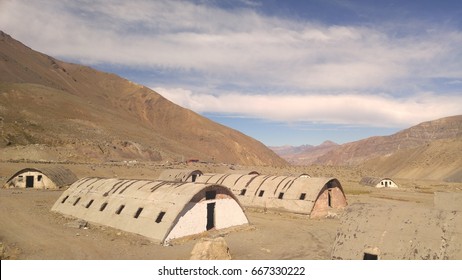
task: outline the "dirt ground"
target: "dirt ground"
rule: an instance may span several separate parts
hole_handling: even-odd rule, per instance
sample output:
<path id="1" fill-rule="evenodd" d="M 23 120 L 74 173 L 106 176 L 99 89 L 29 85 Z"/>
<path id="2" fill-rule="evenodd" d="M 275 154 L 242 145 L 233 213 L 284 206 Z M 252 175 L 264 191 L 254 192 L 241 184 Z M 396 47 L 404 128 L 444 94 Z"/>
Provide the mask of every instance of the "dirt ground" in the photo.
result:
<path id="1" fill-rule="evenodd" d="M 106 260 L 119 259 L 126 260 L 133 259 L 174 260 L 189 259 L 193 247 L 201 236 L 180 241 L 170 246 L 163 246 L 155 243 L 144 237 L 115 229 L 91 224 L 84 228 L 76 228 L 74 219 L 49 211 L 64 190 L 0 189 L 0 243 L 1 259 L 36 259 L 40 260 L 81 259 Z M 304 216 L 279 213 L 265 213 L 247 208 L 246 213 L 250 222 L 250 226 L 227 232 L 208 232 L 207 236 L 223 236 L 228 244 L 233 259 L 252 260 L 306 259 L 307 260 L 330 259 L 332 248 L 340 221 L 340 215 L 320 220 L 311 220 Z M 432 208 L 434 191 L 447 191 L 462 192 L 462 184 L 429 181 L 401 180 L 401 188 L 397 190 L 382 190 L 361 186 L 357 183 L 362 175 L 360 171 L 347 168 L 342 169 L 315 166 L 283 170 L 266 169 L 260 172 L 273 173 L 308 171 L 317 176 L 327 176 L 336 173 L 345 190 L 349 205 L 358 202 L 386 204 L 392 200 L 415 202 Z M 162 168 L 149 165 L 96 165 L 74 164 L 66 166 L 75 172 L 79 178 L 86 176 L 95 176 L 131 178 L 156 178 Z M 14 172 L 32 164 L 18 163 L 0 163 L 0 183 L 3 184 Z M 210 172 L 230 168 L 217 165 L 205 171 Z"/>

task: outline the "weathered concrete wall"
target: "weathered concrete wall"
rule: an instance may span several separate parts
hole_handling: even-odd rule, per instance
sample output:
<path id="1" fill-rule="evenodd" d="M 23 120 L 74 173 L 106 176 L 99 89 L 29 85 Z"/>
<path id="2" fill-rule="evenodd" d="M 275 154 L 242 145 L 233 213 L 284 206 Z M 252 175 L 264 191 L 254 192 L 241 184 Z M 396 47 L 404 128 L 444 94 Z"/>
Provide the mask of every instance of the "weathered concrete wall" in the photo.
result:
<path id="1" fill-rule="evenodd" d="M 368 204 L 360 203 L 349 206 L 341 218 L 341 222 L 333 248 L 332 259 L 348 259 L 357 260 L 365 258 L 365 254 L 376 255 L 378 259 L 403 259 L 416 260 L 421 259 L 425 260 L 444 259 L 462 259 L 462 249 L 461 245 L 462 231 L 462 218 L 460 212 L 425 208 L 415 203 L 407 203 L 391 202 L 385 205 Z"/>
<path id="2" fill-rule="evenodd" d="M 339 187 L 330 188 L 324 187 L 321 193 L 317 199 L 313 208 L 310 215 L 311 218 L 318 218 L 325 217 L 331 210 L 338 209 L 342 209 L 347 206 L 347 203 L 344 194 Z"/>
<path id="3" fill-rule="evenodd" d="M 223 186 L 191 183 L 181 183 L 158 181 L 136 180 L 103 179 L 98 178 L 84 178 L 74 183 L 55 203 L 52 210 L 70 216 L 96 223 L 143 235 L 163 243 L 166 238 L 170 239 L 206 231 L 207 215 L 206 204 L 211 203 L 216 203 L 215 210 L 215 227 L 218 229 L 230 226 L 247 224 L 248 221 L 241 207 L 231 192 Z M 214 193 L 210 198 L 206 193 Z"/>
<path id="4" fill-rule="evenodd" d="M 36 171 L 25 171 L 10 179 L 5 185 L 5 187 L 10 188 L 26 188 L 26 183 L 28 179 L 27 177 L 32 177 L 32 182 L 33 188 L 38 189 L 55 189 L 57 188 L 56 184 L 45 175 L 43 173 Z"/>

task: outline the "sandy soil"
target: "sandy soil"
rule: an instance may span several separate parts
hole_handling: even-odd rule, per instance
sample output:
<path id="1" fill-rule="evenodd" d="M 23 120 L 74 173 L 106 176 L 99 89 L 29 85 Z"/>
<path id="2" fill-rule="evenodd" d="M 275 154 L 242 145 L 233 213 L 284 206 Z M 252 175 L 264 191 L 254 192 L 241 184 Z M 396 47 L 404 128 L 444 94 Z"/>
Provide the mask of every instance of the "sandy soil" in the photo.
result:
<path id="1" fill-rule="evenodd" d="M 110 228 L 91 224 L 86 228 L 75 228 L 75 220 L 50 211 L 51 207 L 61 194 L 62 190 L 54 191 L 48 190 L 0 189 L 0 236 L 2 259 L 178 259 L 189 259 L 191 250 L 200 237 L 183 240 L 171 246 L 161 246 L 144 237 Z M 252 225 L 229 232 L 207 232 L 208 236 L 223 236 L 228 244 L 233 259 L 330 259 L 332 247 L 340 221 L 338 217 L 320 220 L 311 220 L 304 216 L 276 213 L 264 213 L 247 208 L 246 213 Z M 431 181 L 401 180 L 401 190 L 379 190 L 361 186 L 357 183 L 362 175 L 359 170 L 332 168 L 322 168 L 315 166 L 299 168 L 319 176 L 326 176 L 336 172 L 344 187 L 349 204 L 360 202 L 386 204 L 390 201 L 404 201 L 417 202 L 429 207 L 433 204 L 433 192 L 439 190 L 461 192 L 462 185 Z M 160 172 L 160 168 L 147 165 L 136 166 L 75 164 L 66 166 L 74 171 L 79 177 L 88 176 L 115 176 L 129 178 L 155 178 Z M 0 163 L 0 180 L 2 184 L 16 171 L 28 164 L 20 163 Z M 287 173 L 302 171 L 296 169 L 290 170 L 271 170 L 276 173 L 283 171 Z M 209 169 L 220 169 L 224 166 L 214 166 Z"/>

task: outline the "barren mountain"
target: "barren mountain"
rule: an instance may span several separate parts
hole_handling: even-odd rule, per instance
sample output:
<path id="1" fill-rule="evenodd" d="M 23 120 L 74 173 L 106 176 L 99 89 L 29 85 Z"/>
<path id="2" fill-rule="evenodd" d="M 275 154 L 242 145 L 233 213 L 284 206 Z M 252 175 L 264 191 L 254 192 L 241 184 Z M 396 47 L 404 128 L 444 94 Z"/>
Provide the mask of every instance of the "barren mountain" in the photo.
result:
<path id="1" fill-rule="evenodd" d="M 416 178 L 430 180 L 442 180 L 450 182 L 462 182 L 462 137 L 457 138 L 436 140 L 426 144 L 413 148 L 398 151 L 392 155 L 379 157 L 369 160 L 362 164 L 362 168 L 371 170 L 379 174 L 389 177 L 408 178 L 412 179 Z"/>
<path id="2" fill-rule="evenodd" d="M 321 144 L 317 146 L 307 145 L 298 146 L 296 147 L 292 146 L 270 147 L 273 151 L 290 163 L 296 165 L 307 165 L 311 164 L 317 160 L 317 158 L 323 155 L 339 146 L 339 145 L 331 141 L 326 141 Z"/>
<path id="3" fill-rule="evenodd" d="M 462 115 L 459 115 L 422 123 L 389 136 L 372 137 L 362 140 L 341 145 L 329 152 L 318 158 L 315 163 L 319 164 L 336 165 L 356 165 L 374 157 L 391 155 L 400 151 L 418 147 L 424 145 L 429 144 L 437 140 L 446 140 L 457 139 L 462 137 Z"/>
<path id="4" fill-rule="evenodd" d="M 101 72 L 85 66 L 63 62 L 28 48 L 8 35 L 0 31 L 0 158 L 4 160 L 13 159 L 71 161 L 146 160 L 158 161 L 195 159 L 249 165 L 285 165 L 286 162 L 261 143 L 237 131 L 221 125 L 170 102 L 154 91 L 113 74 Z"/>

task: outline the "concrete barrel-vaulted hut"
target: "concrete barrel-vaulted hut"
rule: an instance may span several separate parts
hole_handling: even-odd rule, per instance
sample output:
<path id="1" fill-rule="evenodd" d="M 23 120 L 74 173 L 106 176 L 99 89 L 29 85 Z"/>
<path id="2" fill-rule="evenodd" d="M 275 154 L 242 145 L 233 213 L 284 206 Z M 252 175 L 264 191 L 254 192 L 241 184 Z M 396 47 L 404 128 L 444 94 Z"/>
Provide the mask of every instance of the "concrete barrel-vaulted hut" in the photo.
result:
<path id="1" fill-rule="evenodd" d="M 438 260 L 449 259 L 458 260 L 462 259 L 462 193 L 435 193 L 435 207 L 429 207 L 407 202 L 395 202 L 381 205 L 360 203 L 349 206 L 341 218 L 341 224 L 337 233 L 332 252 L 332 259 L 365 260 L 374 260 L 378 259 L 391 260 L 417 260 L 421 259 L 428 260 Z"/>
<path id="2" fill-rule="evenodd" d="M 248 224 L 248 220 L 241 206 L 233 194 L 226 188 L 220 185 L 214 184 L 183 183 L 160 181 L 110 179 L 94 178 L 83 178 L 70 186 L 55 203 L 51 210 L 91 222 L 116 228 L 148 237 L 161 243 L 166 243 L 170 240 L 178 238 L 198 234 L 213 229 L 221 229 Z"/>
<path id="3" fill-rule="evenodd" d="M 244 207 L 252 207 L 310 215 L 311 218 L 319 218 L 327 215 L 330 210 L 343 208 L 347 205 L 346 198 L 341 185 L 337 179 L 333 178 L 320 178 L 281 176 L 237 174 L 203 174 L 198 180 L 198 182 L 221 184 L 229 188 L 236 195 Z"/>
<path id="4" fill-rule="evenodd" d="M 388 178 L 383 178 L 367 177 L 363 177 L 360 182 L 361 185 L 363 185 L 378 188 L 398 188 L 398 186 L 392 179 Z"/>
<path id="5" fill-rule="evenodd" d="M 179 169 L 167 169 L 162 172 L 158 178 L 158 180 L 164 181 L 181 182 L 195 182 L 197 178 L 201 176 L 203 172 L 199 170 Z"/>
<path id="6" fill-rule="evenodd" d="M 64 187 L 69 186 L 73 183 L 78 180 L 78 179 L 74 173 L 68 169 L 60 166 L 49 166 L 51 167 L 31 168 L 26 168 L 21 170 L 17 172 L 8 179 L 3 188 L 24 188 L 47 189 L 58 189 Z"/>

